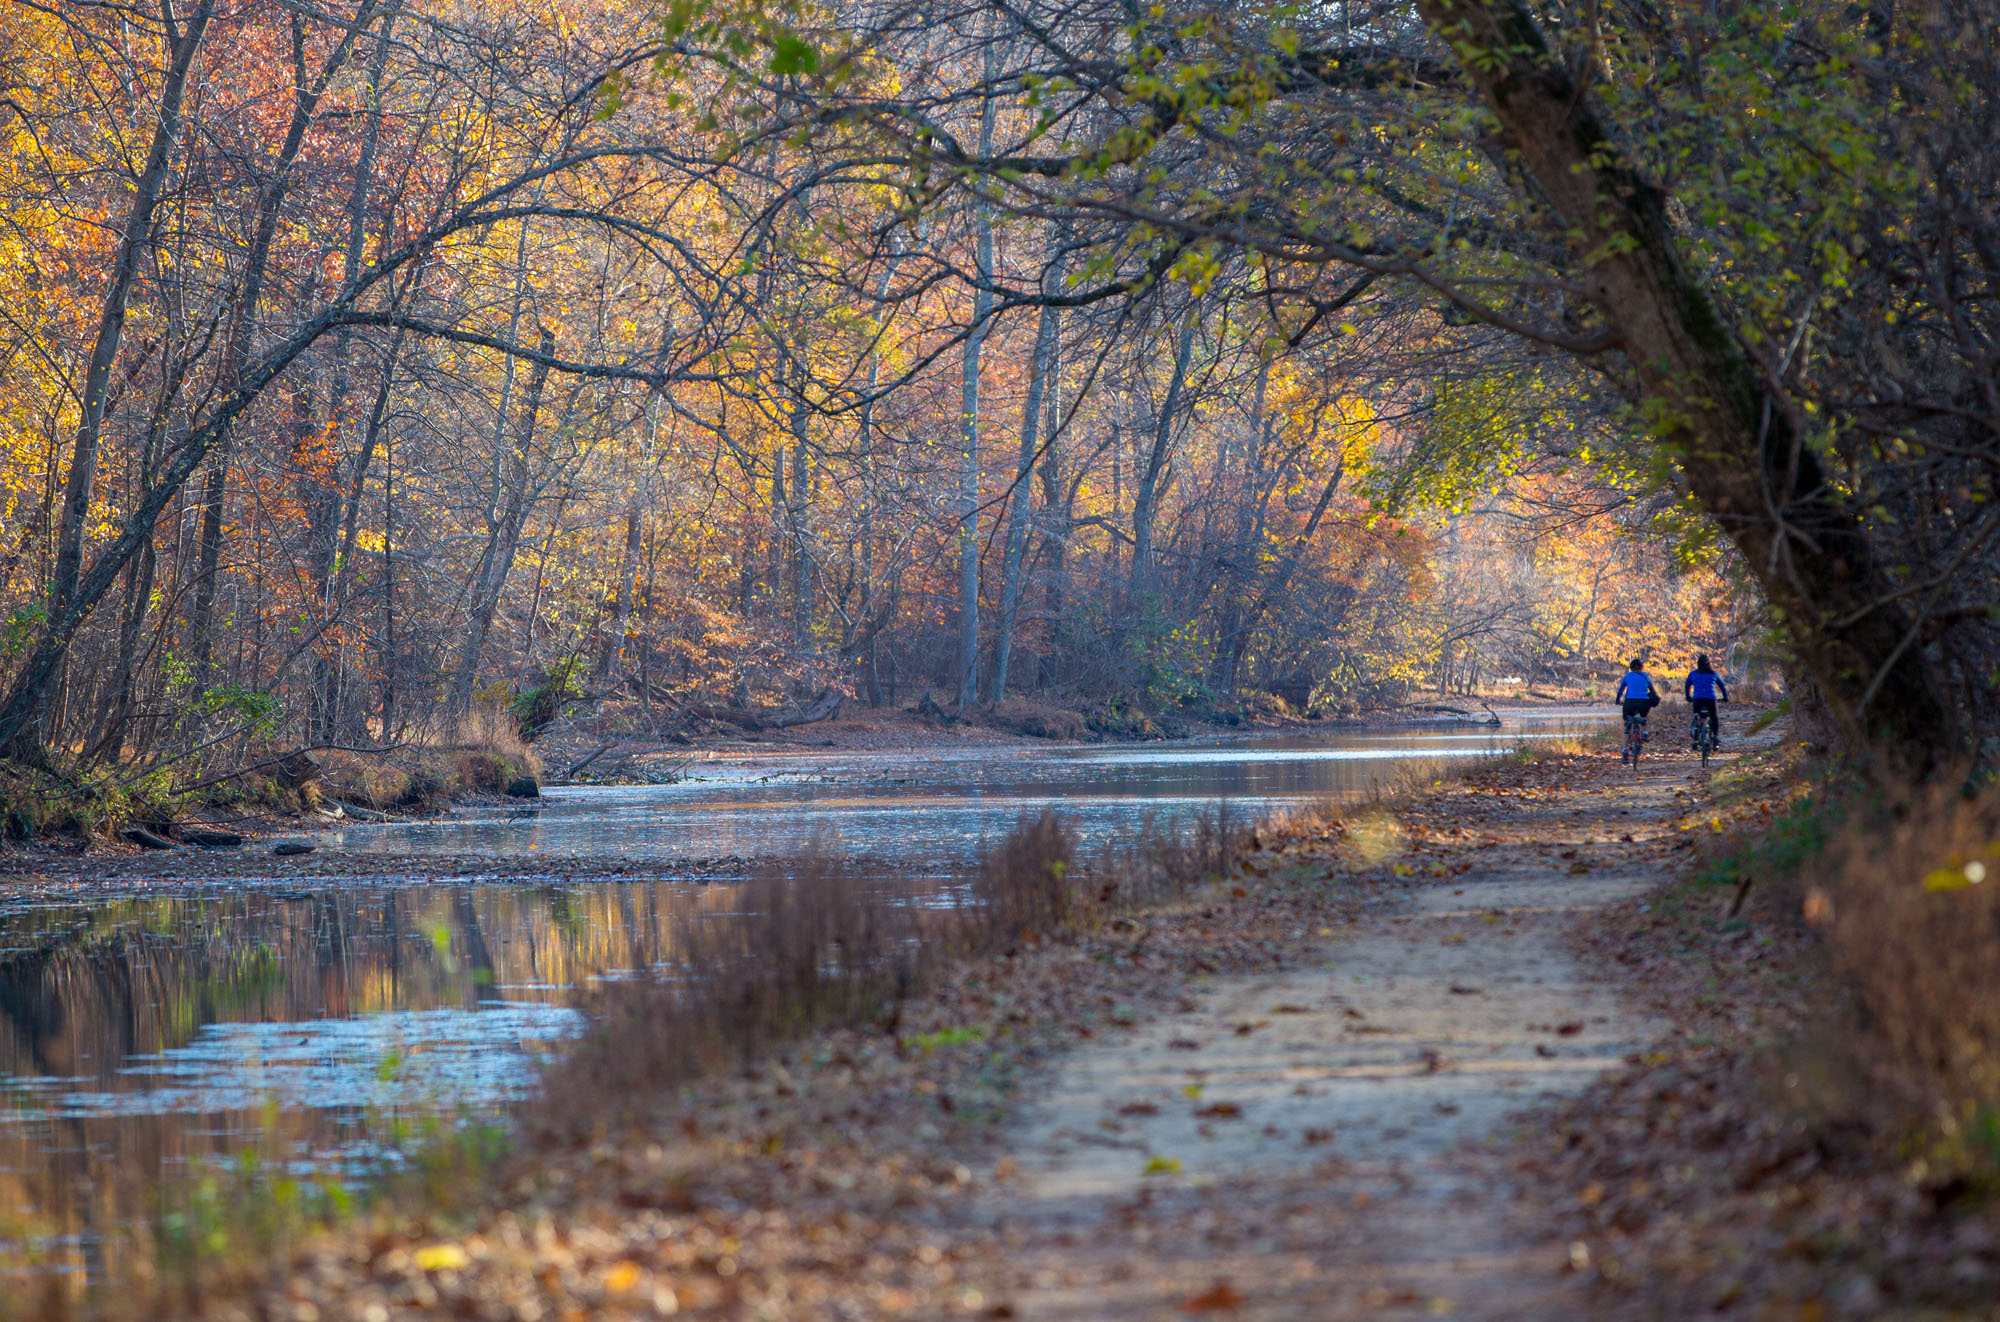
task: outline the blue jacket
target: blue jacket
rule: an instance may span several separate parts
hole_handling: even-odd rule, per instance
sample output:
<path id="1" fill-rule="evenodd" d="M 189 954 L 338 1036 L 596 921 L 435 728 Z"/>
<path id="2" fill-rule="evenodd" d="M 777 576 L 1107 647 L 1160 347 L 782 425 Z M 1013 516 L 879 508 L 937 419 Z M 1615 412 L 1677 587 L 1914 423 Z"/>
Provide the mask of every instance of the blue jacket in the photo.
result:
<path id="1" fill-rule="evenodd" d="M 1728 700 L 1727 688 L 1719 675 L 1712 670 L 1697 669 L 1689 673 L 1684 683 L 1684 696 L 1690 700 L 1708 700 L 1720 697 L 1724 702 Z"/>
<path id="2" fill-rule="evenodd" d="M 1638 701 L 1654 696 L 1655 691 L 1649 676 L 1645 672 L 1628 670 L 1619 682 L 1616 692 L 1618 701 Z"/>

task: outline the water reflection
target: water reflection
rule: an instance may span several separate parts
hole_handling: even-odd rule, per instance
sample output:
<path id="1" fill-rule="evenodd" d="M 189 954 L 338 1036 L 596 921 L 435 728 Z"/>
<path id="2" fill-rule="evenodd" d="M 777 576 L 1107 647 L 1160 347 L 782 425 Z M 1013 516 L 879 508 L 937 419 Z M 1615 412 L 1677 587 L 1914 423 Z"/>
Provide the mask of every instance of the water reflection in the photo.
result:
<path id="1" fill-rule="evenodd" d="M 378 1138 L 418 1117 L 492 1114 L 532 1084 L 534 1060 L 580 1030 L 569 992 L 594 977 L 647 966 L 668 956 L 669 914 L 688 905 L 722 905 L 728 893 L 653 882 L 574 886 L 344 886 L 315 893 L 194 891 L 167 897 L 17 903 L 0 915 L 0 1240 L 24 1241 L 77 1268 L 101 1248 L 96 1233 L 144 1212 L 150 1177 L 254 1147 L 268 1160 L 356 1171 L 384 1156 Z"/>

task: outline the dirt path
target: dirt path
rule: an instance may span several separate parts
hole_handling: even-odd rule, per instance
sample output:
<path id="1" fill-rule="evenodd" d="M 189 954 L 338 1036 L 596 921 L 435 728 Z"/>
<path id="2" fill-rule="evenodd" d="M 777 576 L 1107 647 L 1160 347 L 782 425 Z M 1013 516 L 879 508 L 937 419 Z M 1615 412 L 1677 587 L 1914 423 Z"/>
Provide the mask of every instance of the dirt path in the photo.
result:
<path id="1" fill-rule="evenodd" d="M 1037 1319 L 1123 1319 L 1226 1310 L 1231 1317 L 1301 1319 L 1443 1315 L 1548 1322 L 1583 1315 L 1569 1245 L 1541 1242 L 1513 1216 L 1517 1197 L 1499 1152 L 1523 1108 L 1573 1093 L 1656 1038 L 1660 1027 L 1623 1003 L 1609 971 L 1581 966 L 1564 934 L 1579 912 L 1628 898 L 1658 881 L 1658 844 L 1696 770 L 1685 756 L 1660 756 L 1632 774 L 1608 757 L 1581 759 L 1568 786 L 1448 788 L 1377 824 L 1372 882 L 1407 894 L 1326 943 L 1317 967 L 1216 983 L 1121 1041 L 1069 1057 L 1012 1138 L 1012 1185 L 986 1205 L 1013 1277 L 997 1284 L 1012 1316 Z"/>

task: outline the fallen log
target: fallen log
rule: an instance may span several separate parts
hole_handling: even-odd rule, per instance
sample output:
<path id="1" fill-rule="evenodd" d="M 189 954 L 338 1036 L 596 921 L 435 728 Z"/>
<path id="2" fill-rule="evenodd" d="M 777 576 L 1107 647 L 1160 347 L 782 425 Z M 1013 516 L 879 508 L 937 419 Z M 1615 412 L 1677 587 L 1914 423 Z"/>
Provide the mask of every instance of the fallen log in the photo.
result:
<path id="1" fill-rule="evenodd" d="M 171 850 L 177 847 L 175 843 L 143 827 L 133 825 L 122 832 L 123 838 L 144 848 L 155 850 Z"/>
<path id="2" fill-rule="evenodd" d="M 568 769 L 563 778 L 567 780 L 573 779 L 594 762 L 616 746 L 616 741 L 606 743 Z"/>
<path id="3" fill-rule="evenodd" d="M 184 842 L 203 848 L 227 848 L 240 846 L 243 842 L 243 837 L 239 833 L 201 828 L 183 828 L 180 833 Z"/>
<path id="4" fill-rule="evenodd" d="M 806 707 L 798 713 L 781 713 L 773 719 L 772 724 L 778 728 L 783 729 L 835 719 L 838 715 L 845 701 L 845 694 L 828 687 L 824 690 Z"/>

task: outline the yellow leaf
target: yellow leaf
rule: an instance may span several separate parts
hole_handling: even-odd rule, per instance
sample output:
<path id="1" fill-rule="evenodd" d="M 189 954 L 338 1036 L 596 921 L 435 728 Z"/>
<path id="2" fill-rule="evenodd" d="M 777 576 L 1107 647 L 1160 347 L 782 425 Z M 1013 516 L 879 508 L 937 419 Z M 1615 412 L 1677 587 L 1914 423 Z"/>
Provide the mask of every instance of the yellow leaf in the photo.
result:
<path id="1" fill-rule="evenodd" d="M 454 1244 L 441 1244 L 418 1249 L 413 1256 L 414 1263 L 424 1271 L 456 1270 L 465 1267 L 470 1260 L 462 1248 Z"/>
<path id="2" fill-rule="evenodd" d="M 604 1285 L 608 1293 L 623 1294 L 631 1290 L 638 1281 L 641 1274 L 641 1268 L 634 1262 L 627 1260 L 616 1264 L 606 1273 Z"/>

